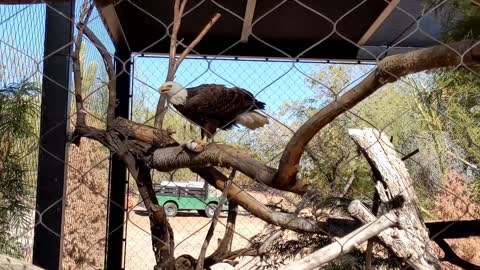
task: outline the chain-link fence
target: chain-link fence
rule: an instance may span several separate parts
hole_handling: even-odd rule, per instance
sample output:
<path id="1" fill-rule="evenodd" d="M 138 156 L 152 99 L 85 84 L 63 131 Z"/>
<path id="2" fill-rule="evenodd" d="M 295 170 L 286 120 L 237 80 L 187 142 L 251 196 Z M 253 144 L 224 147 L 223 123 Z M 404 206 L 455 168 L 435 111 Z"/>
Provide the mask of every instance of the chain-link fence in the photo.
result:
<path id="1" fill-rule="evenodd" d="M 370 0 L 323 3 L 305 0 L 277 1 L 149 1 L 125 0 L 117 1 L 75 1 L 73 18 L 61 8 L 70 1 L 32 1 L 29 5 L 0 0 L 0 19 L 1 141 L 0 234 L 0 253 L 38 263 L 42 239 L 56 239 L 61 246 L 57 253 L 63 269 L 148 269 L 169 263 L 168 251 L 176 258 L 176 269 L 194 269 L 206 247 L 205 267 L 225 260 L 239 269 L 275 269 L 296 262 L 299 269 L 313 269 L 321 265 L 326 269 L 404 269 L 421 265 L 451 269 L 477 269 L 480 264 L 479 226 L 480 222 L 479 169 L 480 158 L 479 61 L 479 2 L 463 0 L 385 1 Z M 47 81 L 70 93 L 69 110 L 46 131 L 41 129 L 51 112 Z M 48 12 L 73 25 L 70 41 L 44 55 L 49 42 L 49 30 L 66 26 L 55 25 Z M 65 167 L 65 183 L 59 181 L 59 193 L 37 184 L 48 170 L 56 177 L 63 174 L 53 165 L 41 165 L 43 155 Z M 60 155 L 63 142 L 44 142 L 44 138 L 64 122 L 69 122 L 66 157 Z M 56 61 L 58 70 L 70 70 L 66 82 L 52 78 L 47 61 L 63 55 L 68 48 L 66 66 Z M 391 220 L 396 229 L 385 229 L 372 240 L 356 240 L 376 227 L 375 218 Z M 159 118 L 161 89 L 169 105 L 161 126 L 171 137 L 152 129 Z M 172 76 L 172 40 L 179 53 L 192 49 Z M 324 263 L 325 253 L 314 253 L 329 244 L 333 251 L 337 242 L 341 256 Z M 246 91 L 266 106 L 259 112 L 252 104 L 235 111 L 244 102 L 252 102 Z M 206 145 L 200 139 L 213 124 L 218 129 Z M 45 194 L 61 197 L 44 209 Z M 354 211 L 357 200 L 368 208 L 363 216 Z M 222 202 L 222 191 L 228 195 L 221 212 L 215 211 Z M 218 95 L 238 91 L 229 101 Z M 165 77 L 176 82 L 165 90 Z M 226 178 L 233 171 L 237 171 L 232 181 Z M 128 170 L 128 179 L 118 172 Z M 155 199 L 162 208 L 155 210 Z M 52 216 L 53 209 L 64 209 Z"/>

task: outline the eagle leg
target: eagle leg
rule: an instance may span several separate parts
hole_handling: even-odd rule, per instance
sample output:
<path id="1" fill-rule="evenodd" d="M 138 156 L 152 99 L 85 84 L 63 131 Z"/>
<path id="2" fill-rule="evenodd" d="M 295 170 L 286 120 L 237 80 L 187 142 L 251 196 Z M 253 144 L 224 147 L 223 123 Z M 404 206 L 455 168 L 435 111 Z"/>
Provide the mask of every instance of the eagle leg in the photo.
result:
<path id="1" fill-rule="evenodd" d="M 213 135 L 215 132 L 217 128 L 217 126 L 215 122 L 207 122 L 205 126 L 201 128 L 201 134 L 202 138 L 201 141 L 205 144 L 207 144 L 213 142 Z"/>

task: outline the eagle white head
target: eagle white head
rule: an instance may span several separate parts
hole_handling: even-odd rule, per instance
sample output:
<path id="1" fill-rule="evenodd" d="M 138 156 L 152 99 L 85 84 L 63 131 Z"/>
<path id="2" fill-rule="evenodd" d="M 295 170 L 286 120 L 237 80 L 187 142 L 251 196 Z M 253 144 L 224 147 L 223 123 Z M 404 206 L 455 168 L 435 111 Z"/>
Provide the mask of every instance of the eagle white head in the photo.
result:
<path id="1" fill-rule="evenodd" d="M 188 92 L 187 92 L 186 88 L 181 85 L 177 83 L 172 81 L 169 81 L 165 83 L 159 88 L 160 93 L 162 94 L 166 94 L 167 98 L 172 104 L 176 105 L 180 105 L 185 104 L 187 97 Z"/>

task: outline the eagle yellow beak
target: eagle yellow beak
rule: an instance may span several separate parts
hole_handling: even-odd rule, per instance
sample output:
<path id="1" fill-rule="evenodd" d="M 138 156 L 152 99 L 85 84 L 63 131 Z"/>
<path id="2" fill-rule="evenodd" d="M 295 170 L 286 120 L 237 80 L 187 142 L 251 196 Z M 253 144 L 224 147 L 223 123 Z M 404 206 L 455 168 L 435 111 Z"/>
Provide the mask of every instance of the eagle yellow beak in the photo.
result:
<path id="1" fill-rule="evenodd" d="M 163 93 L 168 92 L 170 88 L 167 86 L 161 86 L 160 88 L 160 92 Z"/>

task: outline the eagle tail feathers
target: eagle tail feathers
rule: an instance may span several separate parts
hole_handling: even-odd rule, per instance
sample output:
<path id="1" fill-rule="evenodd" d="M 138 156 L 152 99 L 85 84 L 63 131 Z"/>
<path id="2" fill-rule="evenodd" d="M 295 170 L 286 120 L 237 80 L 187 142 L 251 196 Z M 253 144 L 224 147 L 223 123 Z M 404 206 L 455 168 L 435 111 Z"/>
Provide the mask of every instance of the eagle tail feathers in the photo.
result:
<path id="1" fill-rule="evenodd" d="M 244 126 L 252 130 L 259 128 L 269 123 L 269 121 L 267 117 L 258 112 L 254 111 L 250 111 L 239 115 L 236 119 L 236 123 Z"/>
<path id="2" fill-rule="evenodd" d="M 255 100 L 255 105 L 257 109 L 264 110 L 265 108 L 266 103 L 265 105 L 265 103 L 257 100 Z"/>

